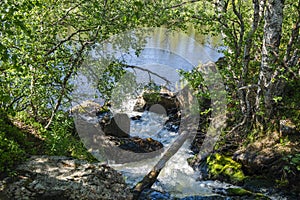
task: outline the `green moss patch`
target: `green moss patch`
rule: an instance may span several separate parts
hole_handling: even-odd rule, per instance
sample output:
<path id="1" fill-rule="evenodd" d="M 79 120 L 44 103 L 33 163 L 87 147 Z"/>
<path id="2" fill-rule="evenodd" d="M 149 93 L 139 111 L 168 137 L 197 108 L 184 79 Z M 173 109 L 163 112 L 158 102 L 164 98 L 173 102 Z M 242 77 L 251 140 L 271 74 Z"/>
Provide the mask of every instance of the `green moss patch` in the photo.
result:
<path id="1" fill-rule="evenodd" d="M 270 200 L 270 198 L 260 193 L 255 193 L 250 191 L 243 188 L 229 188 L 225 190 L 227 191 L 226 192 L 228 196 L 245 196 L 252 197 L 251 199 L 269 200 Z"/>
<path id="2" fill-rule="evenodd" d="M 147 92 L 143 93 L 143 96 L 144 100 L 150 104 L 154 104 L 159 102 L 160 100 L 161 102 L 161 96 L 159 92 L 152 91 L 154 92 Z"/>
<path id="3" fill-rule="evenodd" d="M 235 183 L 242 182 L 245 178 L 245 176 L 241 168 L 243 166 L 237 162 L 233 160 L 229 157 L 227 157 L 218 153 L 217 153 L 207 157 L 207 162 L 209 174 L 211 179 L 217 179 L 231 182 Z"/>

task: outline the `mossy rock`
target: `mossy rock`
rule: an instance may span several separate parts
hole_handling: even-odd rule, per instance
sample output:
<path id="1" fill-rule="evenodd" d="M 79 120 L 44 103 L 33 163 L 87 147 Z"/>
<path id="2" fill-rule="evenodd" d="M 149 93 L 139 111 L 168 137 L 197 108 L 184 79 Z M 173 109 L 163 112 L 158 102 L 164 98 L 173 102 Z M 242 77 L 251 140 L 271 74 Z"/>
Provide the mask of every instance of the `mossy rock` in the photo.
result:
<path id="1" fill-rule="evenodd" d="M 158 92 L 145 92 L 144 94 L 143 92 L 143 97 L 145 101 L 149 104 L 154 104 L 159 102 L 160 100 L 161 102 L 161 94 Z"/>
<path id="2" fill-rule="evenodd" d="M 252 195 L 253 193 L 245 189 L 241 188 L 229 188 L 227 189 L 226 190 L 227 194 L 230 196 L 241 196 Z"/>
<path id="3" fill-rule="evenodd" d="M 242 170 L 242 165 L 239 163 L 233 160 L 229 157 L 217 153 L 210 156 L 208 156 L 206 161 L 207 163 L 210 178 L 215 179 L 217 179 L 223 181 L 227 181 L 235 183 L 239 183 L 243 181 L 245 178 L 245 176 Z"/>
<path id="4" fill-rule="evenodd" d="M 269 200 L 270 200 L 270 198 L 260 193 L 255 193 L 250 191 L 243 188 L 229 188 L 225 190 L 227 191 L 226 192 L 228 196 L 247 196 L 252 199 Z"/>
<path id="5" fill-rule="evenodd" d="M 103 106 L 99 109 L 97 114 L 99 115 L 110 112 L 110 110 L 108 106 L 105 105 Z"/>

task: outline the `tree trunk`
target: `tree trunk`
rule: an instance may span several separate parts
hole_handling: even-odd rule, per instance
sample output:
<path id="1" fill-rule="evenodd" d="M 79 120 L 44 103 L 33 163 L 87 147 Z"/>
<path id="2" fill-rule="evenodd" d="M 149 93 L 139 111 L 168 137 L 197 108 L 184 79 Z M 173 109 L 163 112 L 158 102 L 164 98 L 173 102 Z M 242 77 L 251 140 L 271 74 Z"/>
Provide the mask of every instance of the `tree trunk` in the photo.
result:
<path id="1" fill-rule="evenodd" d="M 264 34 L 263 39 L 262 56 L 260 72 L 258 85 L 260 86 L 257 92 L 260 97 L 259 102 L 256 103 L 258 107 L 263 97 L 263 101 L 265 110 L 265 117 L 272 118 L 274 114 L 274 110 L 275 106 L 274 97 L 281 95 L 282 91 L 282 85 L 280 80 L 278 77 L 280 64 L 278 55 L 279 53 L 279 48 L 282 30 L 284 0 L 268 0 L 267 5 L 266 3 L 265 17 Z"/>
<path id="2" fill-rule="evenodd" d="M 150 189 L 155 182 L 162 169 L 164 168 L 166 164 L 174 154 L 176 154 L 183 144 L 187 141 L 191 142 L 197 133 L 199 121 L 198 111 L 194 112 L 191 110 L 198 107 L 198 100 L 194 98 L 188 85 L 186 87 L 181 90 L 177 97 L 180 103 L 181 107 L 181 119 L 180 126 L 179 130 L 180 134 L 163 155 L 157 163 L 147 175 L 138 183 L 136 185 L 133 189 L 134 199 L 138 199 L 141 193 L 146 189 Z"/>
<path id="3" fill-rule="evenodd" d="M 165 153 L 158 162 L 146 176 L 138 183 L 136 185 L 133 189 L 134 199 L 138 199 L 142 191 L 146 189 L 150 189 L 155 182 L 159 174 L 164 167 L 167 162 L 180 148 L 190 135 L 189 131 L 184 131 L 181 134 L 171 146 Z"/>

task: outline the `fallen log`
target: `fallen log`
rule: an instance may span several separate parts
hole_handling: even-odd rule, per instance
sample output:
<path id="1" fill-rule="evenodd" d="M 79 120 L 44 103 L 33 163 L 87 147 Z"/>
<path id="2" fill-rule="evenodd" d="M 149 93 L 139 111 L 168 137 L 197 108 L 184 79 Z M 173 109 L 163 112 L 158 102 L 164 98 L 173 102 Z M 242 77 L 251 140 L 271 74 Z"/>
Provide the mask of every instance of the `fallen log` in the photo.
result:
<path id="1" fill-rule="evenodd" d="M 193 110 L 199 106 L 197 100 L 193 96 L 190 90 L 189 86 L 186 86 L 178 95 L 177 97 L 180 103 L 181 107 L 181 123 L 179 131 L 181 134 L 177 138 L 174 143 L 170 146 L 157 163 L 147 175 L 139 182 L 132 189 L 133 195 L 134 195 L 133 199 L 138 199 L 141 193 L 146 189 L 150 189 L 155 182 L 162 169 L 163 169 L 168 161 L 180 148 L 187 140 L 192 140 L 196 134 L 198 126 L 199 120 L 199 115 L 197 111 Z"/>
<path id="2" fill-rule="evenodd" d="M 180 135 L 170 147 L 164 154 L 158 162 L 146 176 L 138 183 L 135 186 L 132 190 L 133 191 L 134 199 L 138 199 L 143 190 L 148 189 L 150 189 L 155 182 L 160 172 L 164 167 L 167 162 L 180 148 L 189 137 L 190 136 L 190 132 L 188 131 L 183 131 Z"/>

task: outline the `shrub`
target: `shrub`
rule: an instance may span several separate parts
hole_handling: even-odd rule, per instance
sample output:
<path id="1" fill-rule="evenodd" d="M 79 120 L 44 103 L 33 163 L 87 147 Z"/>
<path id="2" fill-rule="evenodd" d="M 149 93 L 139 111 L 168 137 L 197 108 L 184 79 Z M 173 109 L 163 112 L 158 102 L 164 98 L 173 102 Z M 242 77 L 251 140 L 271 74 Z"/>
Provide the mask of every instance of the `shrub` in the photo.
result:
<path id="1" fill-rule="evenodd" d="M 25 136 L 21 133 L 19 129 L 12 124 L 7 116 L 6 112 L 2 110 L 0 110 L 0 172 L 3 173 L 10 172 L 12 167 L 16 164 L 23 160 L 25 155 L 25 151 L 20 144 L 20 142 L 24 142 L 24 140 Z"/>

